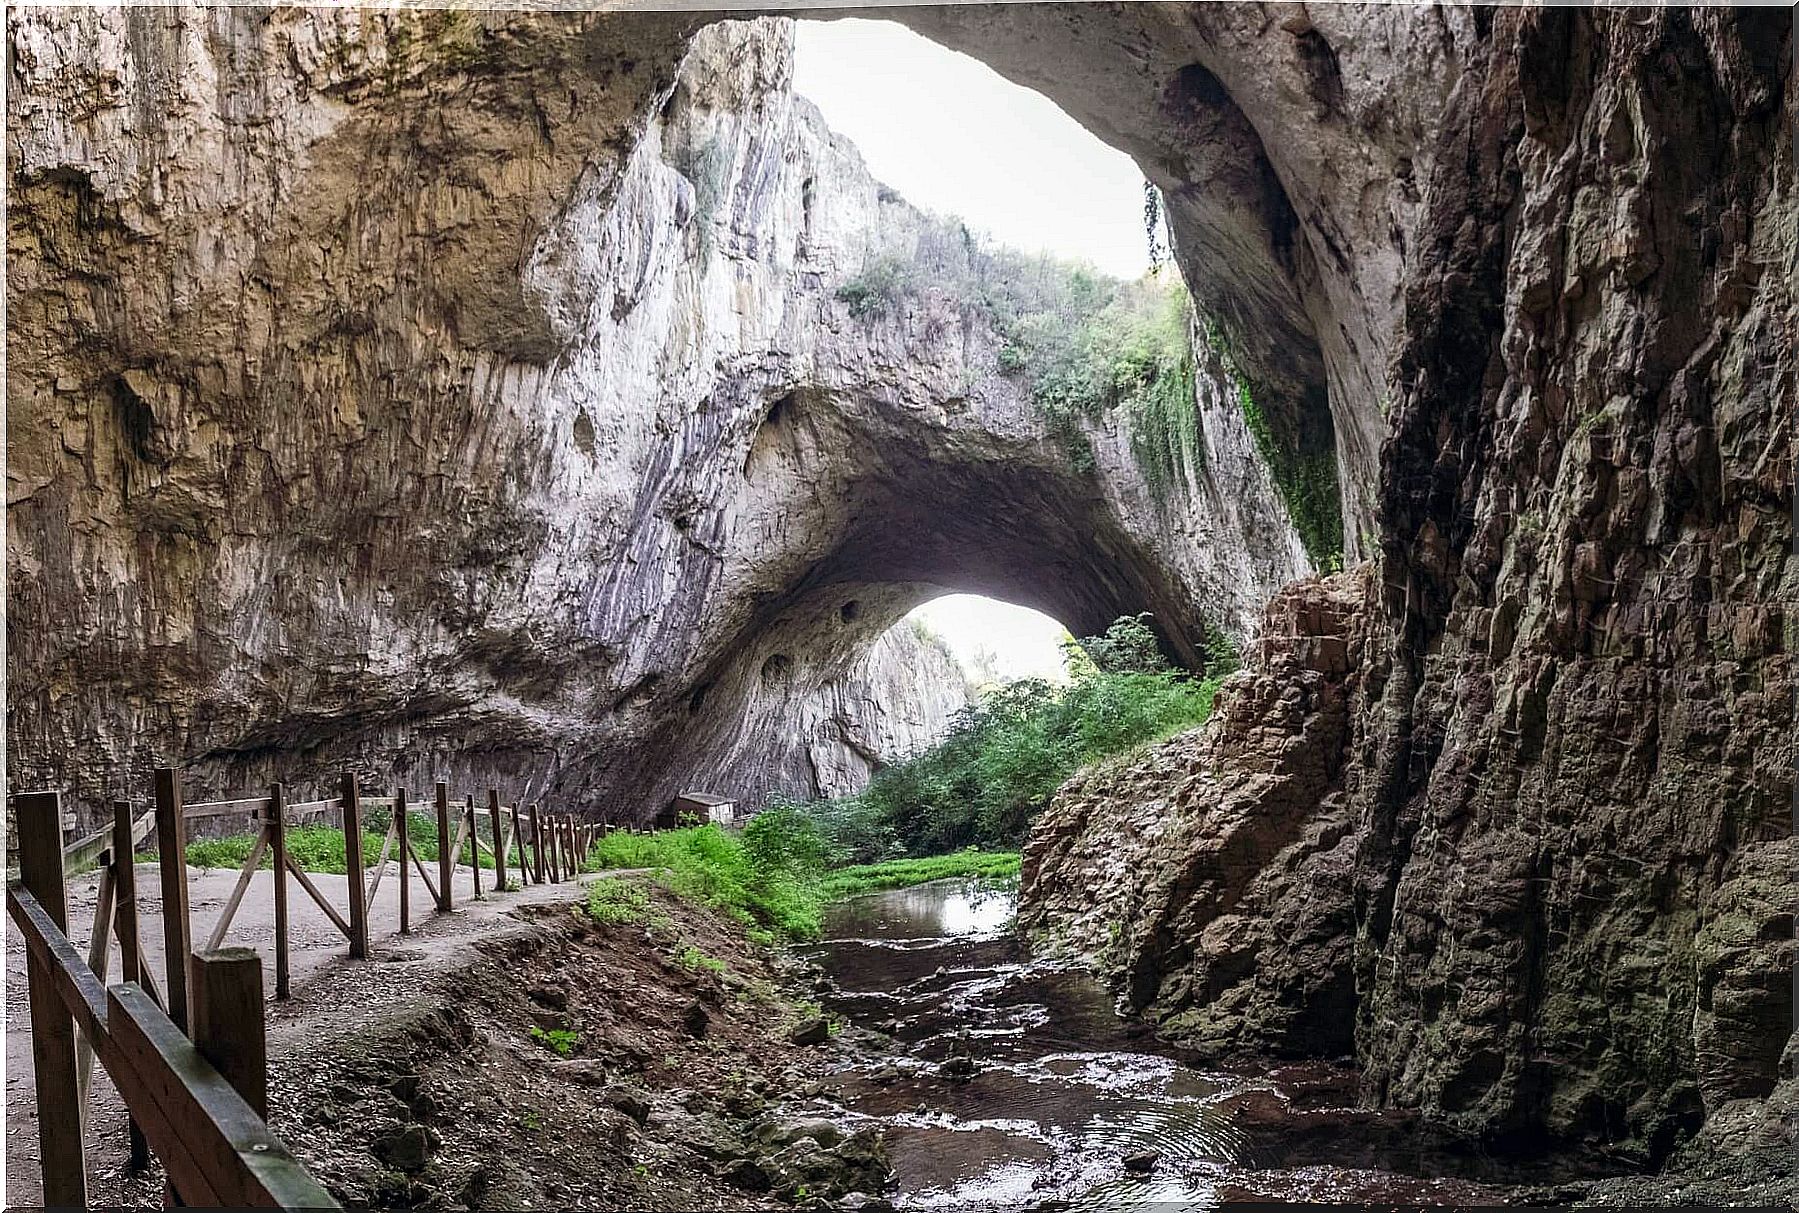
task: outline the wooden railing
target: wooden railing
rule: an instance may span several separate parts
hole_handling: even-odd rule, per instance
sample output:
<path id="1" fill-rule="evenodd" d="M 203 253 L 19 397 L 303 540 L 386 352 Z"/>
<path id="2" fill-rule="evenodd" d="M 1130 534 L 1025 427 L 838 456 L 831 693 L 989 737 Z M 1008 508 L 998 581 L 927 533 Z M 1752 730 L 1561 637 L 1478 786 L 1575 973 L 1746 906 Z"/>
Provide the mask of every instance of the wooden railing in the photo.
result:
<path id="1" fill-rule="evenodd" d="M 84 959 L 69 938 L 60 796 L 51 791 L 15 797 L 21 878 L 7 885 L 7 911 L 25 938 L 44 1204 L 48 1207 L 86 1207 L 84 1120 L 87 1068 L 96 1057 L 116 1085 L 130 1117 L 133 1163 L 142 1165 L 151 1151 L 162 1161 L 170 1189 L 165 1204 L 332 1209 L 340 1207 L 267 1128 L 266 1116 L 266 1052 L 261 963 L 254 953 L 241 948 L 194 957 L 192 1020 L 184 1024 L 167 1013 L 144 982 L 135 926 L 135 896 L 130 881 L 134 825 L 127 811 L 117 816 L 112 846 L 84 856 L 102 859 L 115 904 L 95 920 L 98 966 Z M 104 929 L 127 906 L 119 936 L 125 980 L 107 986 Z"/>
<path id="2" fill-rule="evenodd" d="M 563 815 L 545 815 L 540 805 L 502 805 L 497 789 L 486 791 L 486 807 L 478 810 L 474 794 L 464 795 L 458 805 L 445 782 L 436 783 L 432 797 L 438 857 L 435 879 L 411 841 L 410 808 L 427 801 L 400 788 L 390 797 L 365 797 L 355 776 L 343 775 L 339 797 L 289 804 L 283 784 L 272 785 L 268 795 L 188 804 L 182 798 L 180 772 L 166 767 L 155 772 L 156 805 L 150 816 L 155 820 L 164 896 L 165 938 L 181 940 L 183 954 L 192 936 L 186 884 L 186 821 L 240 815 L 257 825 L 257 837 L 206 943 L 208 950 L 222 945 L 265 854 L 271 857 L 275 938 L 276 999 L 287 999 L 291 993 L 288 896 L 290 878 L 312 900 L 347 942 L 350 958 L 367 958 L 370 937 L 369 908 L 384 879 L 390 857 L 399 858 L 399 932 L 412 931 L 411 878 L 415 870 L 439 913 L 454 909 L 454 875 L 467 845 L 473 898 L 480 899 L 483 856 L 495 867 L 495 892 L 513 888 L 509 851 L 519 848 L 518 883 L 560 883 L 582 872 L 600 827 Z M 333 817 L 345 840 L 346 904 L 339 908 L 287 851 L 287 827 L 308 819 Z M 365 812 L 378 808 L 392 809 L 371 882 L 363 849 Z M 180 1002 L 179 974 L 172 964 L 168 972 L 171 1000 Z M 483 816 L 489 828 L 490 843 L 480 841 Z"/>
<path id="3" fill-rule="evenodd" d="M 265 854 L 272 868 L 276 998 L 290 997 L 289 878 L 315 901 L 358 960 L 369 954 L 369 912 L 394 854 L 399 858 L 399 931 L 412 931 L 411 876 L 415 870 L 439 913 L 454 909 L 454 877 L 466 844 L 474 899 L 482 898 L 482 855 L 494 865 L 496 893 L 513 887 L 509 851 L 518 847 L 518 883 L 560 883 L 584 871 L 599 826 L 502 801 L 492 788 L 482 809 L 471 794 L 455 804 L 446 783 L 436 783 L 431 800 L 438 846 L 435 880 L 414 844 L 409 810 L 417 801 L 402 787 L 390 797 L 364 797 L 355 776 L 343 775 L 338 798 L 290 804 L 280 783 L 263 796 L 187 804 L 177 769 L 155 771 L 153 808 L 139 815 L 128 801 L 114 801 L 112 827 L 65 844 L 59 794 L 50 791 L 14 796 L 20 864 L 18 881 L 8 883 L 8 912 L 25 937 L 45 1205 L 77 1208 L 86 1204 L 85 1144 L 81 1132 L 94 1060 L 111 1076 L 126 1106 L 131 1165 L 141 1169 L 152 1152 L 164 1163 L 172 1200 L 187 1205 L 338 1208 L 266 1127 L 266 1059 L 262 960 L 250 949 L 222 947 Z M 256 826 L 256 840 L 202 949 L 193 950 L 186 860 L 188 820 L 245 816 Z M 340 911 L 288 851 L 287 829 L 297 822 L 334 816 L 344 832 L 347 905 Z M 161 989 L 142 959 L 138 929 L 135 851 L 153 832 L 157 840 L 166 964 Z M 67 936 L 66 877 L 92 863 L 100 869 L 94 922 L 85 959 Z M 365 812 L 378 807 L 393 810 L 370 883 L 363 850 Z M 109 952 L 116 939 L 123 980 L 107 986 Z M 485 816 L 490 842 L 479 839 Z"/>

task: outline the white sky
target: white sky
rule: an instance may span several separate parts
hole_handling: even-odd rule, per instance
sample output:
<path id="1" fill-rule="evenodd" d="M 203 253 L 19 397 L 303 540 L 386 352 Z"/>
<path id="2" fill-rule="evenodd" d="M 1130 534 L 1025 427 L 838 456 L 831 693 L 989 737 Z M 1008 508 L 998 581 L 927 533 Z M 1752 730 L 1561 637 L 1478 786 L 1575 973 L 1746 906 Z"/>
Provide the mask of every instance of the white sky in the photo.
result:
<path id="1" fill-rule="evenodd" d="M 796 22 L 795 90 L 817 104 L 828 124 L 858 145 L 875 177 L 921 208 L 957 216 L 1006 245 L 1033 252 L 1043 249 L 1133 280 L 1148 268 L 1147 242 L 1142 223 L 1142 173 L 1128 157 L 1099 141 L 1042 95 L 1009 82 L 978 61 L 942 47 L 889 21 L 849 20 Z"/>
<path id="2" fill-rule="evenodd" d="M 1059 645 L 1067 633 L 1062 624 L 1035 610 L 975 595 L 955 594 L 940 598 L 914 609 L 907 618 L 918 619 L 941 637 L 977 682 L 982 678 L 982 670 L 989 667 L 1003 680 L 1034 676 L 1060 681 L 1066 677 Z"/>

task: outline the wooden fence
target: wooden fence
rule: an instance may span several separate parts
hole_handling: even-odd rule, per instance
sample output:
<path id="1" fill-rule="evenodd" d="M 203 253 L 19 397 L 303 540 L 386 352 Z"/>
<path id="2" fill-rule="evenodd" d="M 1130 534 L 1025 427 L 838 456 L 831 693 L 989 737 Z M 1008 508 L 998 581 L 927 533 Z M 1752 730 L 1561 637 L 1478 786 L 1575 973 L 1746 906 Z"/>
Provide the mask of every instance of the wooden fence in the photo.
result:
<path id="1" fill-rule="evenodd" d="M 97 1059 L 116 1085 L 127 1107 L 133 1165 L 144 1165 L 151 1150 L 163 1163 L 168 1183 L 165 1205 L 334 1209 L 340 1207 L 291 1155 L 265 1124 L 267 1080 L 261 961 L 246 949 L 212 951 L 190 958 L 192 1003 L 176 1014 L 156 997 L 137 948 L 131 849 L 139 839 L 128 811 L 116 815 L 111 845 L 82 856 L 103 863 L 102 899 L 113 899 L 97 917 L 88 958 L 83 958 L 67 935 L 67 905 L 60 797 L 52 791 L 16 797 L 21 878 L 7 887 L 7 909 L 25 940 L 44 1205 L 52 1208 L 87 1206 L 83 1126 L 91 1065 Z M 124 980 L 107 986 L 105 933 L 109 921 L 118 921 Z"/>
<path id="2" fill-rule="evenodd" d="M 59 794 L 50 791 L 15 796 L 20 876 L 8 885 L 8 911 L 25 937 L 45 1205 L 78 1208 L 86 1204 L 85 1149 L 82 1132 L 92 1064 L 98 1058 L 126 1104 L 131 1163 L 142 1168 L 152 1151 L 164 1162 L 172 1200 L 187 1205 L 338 1208 L 267 1130 L 262 963 L 254 951 L 221 947 L 265 854 L 271 858 L 277 999 L 289 998 L 288 879 L 315 901 L 358 959 L 369 954 L 369 912 L 393 854 L 399 859 L 399 931 L 412 930 L 411 873 L 416 870 L 438 913 L 453 911 L 456 868 L 467 845 L 473 898 L 481 898 L 481 856 L 494 863 L 494 892 L 512 888 L 514 846 L 518 884 L 568 881 L 584 870 L 599 827 L 531 806 L 505 805 L 491 788 L 480 810 L 472 794 L 455 804 L 446 783 L 436 783 L 431 799 L 437 845 L 435 880 L 414 843 L 410 810 L 417 801 L 402 787 L 390 797 L 364 797 L 355 776 L 344 775 L 337 798 L 290 804 L 280 783 L 265 796 L 189 804 L 183 801 L 179 770 L 156 770 L 153 808 L 138 816 L 129 802 L 115 801 L 112 826 L 65 845 Z M 201 950 L 193 950 L 186 861 L 186 822 L 236 815 L 250 819 L 257 835 L 230 895 Z M 296 823 L 334 816 L 344 832 L 347 904 L 340 912 L 288 850 L 287 830 Z M 158 852 L 165 948 L 163 988 L 143 963 L 138 927 L 134 853 L 153 831 Z M 67 936 L 66 872 L 93 863 L 101 869 L 94 922 L 85 959 Z M 365 812 L 392 809 L 371 883 L 363 849 Z M 121 956 L 122 982 L 105 984 L 113 940 Z M 479 839 L 484 816 L 490 842 Z"/>
<path id="3" fill-rule="evenodd" d="M 290 949 L 288 937 L 288 883 L 291 878 L 345 938 L 351 958 L 367 957 L 370 937 L 369 908 L 385 877 L 389 858 L 398 858 L 399 886 L 398 928 L 403 935 L 412 930 L 411 877 L 415 870 L 438 913 L 454 910 L 454 878 L 465 844 L 468 848 L 472 898 L 481 898 L 483 856 L 494 866 L 494 892 L 514 888 L 510 851 L 518 848 L 517 883 L 560 883 L 584 871 L 593 841 L 603 827 L 543 812 L 541 804 L 503 805 L 496 789 L 486 791 L 484 808 L 478 808 L 474 794 L 454 798 L 445 782 L 436 783 L 431 798 L 414 797 L 401 787 L 388 797 L 364 797 L 354 775 L 343 775 L 339 797 L 289 804 L 282 784 L 273 785 L 266 796 L 188 804 L 183 801 L 179 771 L 165 768 L 155 772 L 156 805 L 149 816 L 155 821 L 167 927 L 182 943 L 183 955 L 191 938 L 185 879 L 186 821 L 240 815 L 255 825 L 257 837 L 206 943 L 208 950 L 222 944 L 265 854 L 272 858 L 276 999 L 290 998 Z M 333 820 L 344 831 L 347 904 L 340 909 L 329 899 L 287 850 L 288 827 L 321 818 Z M 419 854 L 410 833 L 412 806 L 432 804 L 437 847 L 435 878 Z M 363 824 L 370 809 L 392 810 L 371 881 L 365 860 Z M 168 983 L 174 988 L 179 976 L 171 964 Z M 481 841 L 482 818 L 486 819 L 488 842 Z"/>

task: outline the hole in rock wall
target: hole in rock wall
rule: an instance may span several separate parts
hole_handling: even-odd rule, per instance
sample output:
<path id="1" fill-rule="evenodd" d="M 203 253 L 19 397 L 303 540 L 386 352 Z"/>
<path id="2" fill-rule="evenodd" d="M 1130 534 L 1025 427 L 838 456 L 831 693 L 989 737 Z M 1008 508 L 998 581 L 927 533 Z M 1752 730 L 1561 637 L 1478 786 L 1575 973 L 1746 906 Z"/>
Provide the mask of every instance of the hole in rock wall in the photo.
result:
<path id="1" fill-rule="evenodd" d="M 847 625 L 857 620 L 861 614 L 861 603 L 856 600 L 850 600 L 841 605 L 839 615 L 841 622 Z"/>
<path id="2" fill-rule="evenodd" d="M 761 670 L 761 678 L 764 686 L 773 687 L 782 685 L 791 680 L 794 662 L 790 656 L 778 653 L 769 657 L 764 663 Z"/>
<path id="3" fill-rule="evenodd" d="M 577 448 L 591 458 L 595 452 L 595 429 L 591 419 L 585 410 L 581 410 L 576 416 L 573 427 L 573 439 Z"/>
<path id="4" fill-rule="evenodd" d="M 942 646 L 962 668 L 974 690 L 1023 678 L 1040 678 L 1059 682 L 1067 677 L 1062 645 L 1071 637 L 1068 629 L 1059 621 L 1039 611 L 1006 601 L 975 594 L 951 594 L 930 601 L 910 611 L 905 622 Z"/>
<path id="5" fill-rule="evenodd" d="M 660 687 L 663 676 L 659 673 L 649 673 L 644 675 L 631 685 L 614 703 L 614 713 L 621 712 L 644 705 L 652 700 Z"/>
<path id="6" fill-rule="evenodd" d="M 797 461 L 798 453 L 789 423 L 798 409 L 795 394 L 790 393 L 775 400 L 764 415 L 751 442 L 743 470 L 746 477 L 751 478 L 786 456 Z"/>

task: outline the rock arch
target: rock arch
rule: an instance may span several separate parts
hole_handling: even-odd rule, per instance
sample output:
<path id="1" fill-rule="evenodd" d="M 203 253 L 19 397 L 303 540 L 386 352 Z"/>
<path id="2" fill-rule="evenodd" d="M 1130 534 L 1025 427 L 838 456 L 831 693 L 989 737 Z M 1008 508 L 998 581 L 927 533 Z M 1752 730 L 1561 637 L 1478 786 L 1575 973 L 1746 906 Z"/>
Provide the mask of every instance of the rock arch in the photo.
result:
<path id="1" fill-rule="evenodd" d="M 11 313 L 26 337 L 8 368 L 17 412 L 14 615 L 15 761 L 27 777 L 69 782 L 72 750 L 92 753 L 73 778 L 96 810 L 120 773 L 175 759 L 226 787 L 357 763 L 382 779 L 413 769 L 524 783 L 619 817 L 642 817 L 682 779 L 731 776 L 759 793 L 757 743 L 784 705 L 824 691 L 906 606 L 938 588 L 988 591 L 1046 608 L 1081 631 L 1143 609 L 1155 613 L 1174 652 L 1195 664 L 1207 626 L 1247 631 L 1266 592 L 1307 567 L 1215 360 L 1202 352 L 1199 399 L 1207 458 L 1169 504 L 1146 486 L 1116 417 L 1091 426 L 1092 470 L 1073 470 L 1020 386 L 996 369 L 996 334 L 954 296 L 928 290 L 889 316 L 850 316 L 834 289 L 872 254 L 922 237 L 924 220 L 867 175 L 857 154 L 790 93 L 787 39 L 778 25 L 653 15 L 218 10 L 190 16 L 108 11 L 20 14 L 9 29 L 23 84 L 9 114 L 18 139 Z M 241 171 L 223 173 L 174 153 L 196 139 L 234 148 Z M 65 104 L 53 82 L 71 71 L 94 80 L 102 105 Z M 128 433 L 105 396 L 124 374 L 138 402 Z M 205 245 L 175 292 L 158 258 Z M 772 685 L 760 671 L 778 653 L 790 662 Z M 58 688 L 82 688 L 79 713 Z"/>

